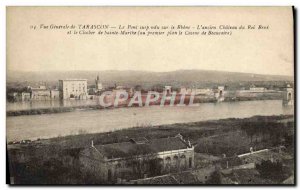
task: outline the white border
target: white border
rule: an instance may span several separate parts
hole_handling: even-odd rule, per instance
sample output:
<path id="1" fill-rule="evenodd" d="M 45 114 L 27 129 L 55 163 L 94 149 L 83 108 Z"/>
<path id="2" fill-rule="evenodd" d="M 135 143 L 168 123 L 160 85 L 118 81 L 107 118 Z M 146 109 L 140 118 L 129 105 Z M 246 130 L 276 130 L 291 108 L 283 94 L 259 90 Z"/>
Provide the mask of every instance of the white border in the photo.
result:
<path id="1" fill-rule="evenodd" d="M 183 1 L 175 0 L 138 0 L 107 0 L 99 1 L 95 0 L 91 1 L 85 0 L 50 0 L 46 1 L 42 0 L 1 0 L 0 3 L 0 37 L 1 41 L 0 48 L 1 53 L 0 84 L 1 93 L 0 94 L 0 120 L 1 124 L 0 126 L 1 130 L 0 147 L 1 151 L 0 164 L 1 168 L 0 177 L 1 181 L 0 183 L 1 189 L 6 189 L 11 188 L 6 183 L 6 133 L 5 129 L 6 127 L 6 106 L 5 102 L 6 80 L 6 18 L 6 6 L 109 6 L 167 6 L 236 6 L 289 6 L 294 5 L 299 13 L 300 1 L 298 0 L 272 0 L 253 0 L 249 1 L 227 0 L 217 1 L 219 0 L 204 0 L 200 1 L 190 0 L 181 0 Z M 102 189 L 120 189 L 126 187 L 98 187 Z M 297 165 L 297 180 L 299 175 L 299 159 Z M 256 189 L 273 188 L 275 187 L 252 187 Z M 214 187 L 204 187 L 200 186 L 199 188 L 209 189 Z M 281 189 L 290 189 L 290 187 L 277 187 Z M 166 187 L 151 187 L 152 188 L 161 189 Z M 300 130 L 297 125 L 298 131 L 297 137 L 299 137 L 299 132 Z M 55 187 L 53 188 L 62 189 L 66 187 Z M 299 89 L 299 81 L 297 81 L 297 89 Z M 14 189 L 25 188 L 23 187 L 14 187 Z M 143 189 L 150 188 L 148 187 L 137 187 Z M 299 26 L 299 16 L 296 24 Z M 299 67 L 297 67 L 297 72 L 299 75 Z M 299 48 L 298 46 L 297 54 L 299 55 Z M 297 93 L 297 98 L 299 101 L 299 96 Z M 132 186 L 127 188 L 137 188 Z M 179 188 L 187 188 L 185 187 L 179 186 Z M 87 187 L 78 187 L 82 189 Z M 177 188 L 175 187 L 167 187 L 168 188 Z M 299 118 L 299 114 L 297 114 L 297 118 Z M 35 187 L 39 189 L 43 187 Z M 296 152 L 299 152 L 298 147 Z M 73 188 L 72 186 L 67 188 Z M 213 188 L 219 188 L 218 186 Z"/>

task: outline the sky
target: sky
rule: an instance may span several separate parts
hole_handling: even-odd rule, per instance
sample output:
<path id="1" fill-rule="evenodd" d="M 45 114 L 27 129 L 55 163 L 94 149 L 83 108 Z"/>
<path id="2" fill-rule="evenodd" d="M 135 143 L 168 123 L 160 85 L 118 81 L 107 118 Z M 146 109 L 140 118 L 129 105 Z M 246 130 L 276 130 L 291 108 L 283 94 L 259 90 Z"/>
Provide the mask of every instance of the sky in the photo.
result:
<path id="1" fill-rule="evenodd" d="M 139 70 L 161 72 L 180 70 L 211 70 L 294 76 L 293 28 L 292 7 L 249 7 L 245 8 L 223 7 L 163 7 L 138 8 L 126 7 L 101 7 L 7 7 L 7 69 L 11 71 L 52 71 L 85 70 Z M 30 30 L 31 25 L 39 26 L 41 24 L 49 25 L 82 24 L 108 24 L 116 26 L 121 25 L 176 25 L 180 24 L 193 25 L 259 25 L 269 25 L 269 30 L 253 30 L 233 31 L 232 36 L 175 36 L 171 37 L 116 36 L 66 35 L 66 30 Z"/>

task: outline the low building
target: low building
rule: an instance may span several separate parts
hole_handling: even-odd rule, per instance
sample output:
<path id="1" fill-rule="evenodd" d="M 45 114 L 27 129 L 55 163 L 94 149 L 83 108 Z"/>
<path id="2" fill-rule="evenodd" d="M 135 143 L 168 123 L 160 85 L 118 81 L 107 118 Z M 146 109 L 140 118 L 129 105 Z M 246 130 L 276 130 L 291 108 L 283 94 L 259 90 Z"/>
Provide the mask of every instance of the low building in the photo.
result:
<path id="1" fill-rule="evenodd" d="M 7 95 L 7 99 L 10 101 L 18 101 L 18 92 L 12 92 Z"/>
<path id="2" fill-rule="evenodd" d="M 37 88 L 31 88 L 31 99 L 34 100 L 50 100 L 51 98 L 51 94 L 49 89 L 48 89 L 44 86 L 40 86 Z"/>
<path id="3" fill-rule="evenodd" d="M 31 96 L 29 92 L 22 92 L 21 95 L 21 100 L 24 101 L 29 101 L 31 98 Z"/>
<path id="4" fill-rule="evenodd" d="M 31 100 L 52 100 L 59 99 L 59 90 L 57 89 L 52 89 L 48 88 L 45 86 L 40 86 L 36 88 L 30 87 L 31 93 Z"/>
<path id="5" fill-rule="evenodd" d="M 267 89 L 266 88 L 262 87 L 256 87 L 255 85 L 251 85 L 249 89 L 251 92 L 263 92 Z"/>
<path id="6" fill-rule="evenodd" d="M 59 90 L 57 89 L 54 89 L 50 90 L 50 96 L 52 100 L 60 99 L 59 98 Z"/>
<path id="7" fill-rule="evenodd" d="M 9 93 L 8 95 L 8 99 L 10 99 L 10 101 L 30 101 L 31 97 L 31 96 L 30 92 L 23 92 L 17 93 L 19 92 L 12 92 L 14 93 Z"/>
<path id="8" fill-rule="evenodd" d="M 215 98 L 216 98 L 218 102 L 220 102 L 224 101 L 225 97 L 225 86 L 218 86 L 216 90 L 215 91 Z"/>
<path id="9" fill-rule="evenodd" d="M 80 161 L 82 168 L 81 167 L 82 172 L 105 182 L 117 182 L 118 179 L 125 179 L 129 180 L 142 178 L 151 176 L 155 176 L 172 172 L 177 172 L 189 170 L 194 167 L 194 148 L 189 141 L 185 141 L 180 134 L 174 137 L 154 139 L 149 140 L 145 138 L 131 139 L 127 142 L 102 145 L 92 145 L 80 152 Z"/>
<path id="10" fill-rule="evenodd" d="M 211 89 L 206 88 L 208 89 L 189 88 L 181 87 L 180 90 L 180 92 L 178 93 L 183 94 L 188 94 L 201 95 L 199 96 L 203 95 L 206 96 L 213 95 L 213 90 Z"/>

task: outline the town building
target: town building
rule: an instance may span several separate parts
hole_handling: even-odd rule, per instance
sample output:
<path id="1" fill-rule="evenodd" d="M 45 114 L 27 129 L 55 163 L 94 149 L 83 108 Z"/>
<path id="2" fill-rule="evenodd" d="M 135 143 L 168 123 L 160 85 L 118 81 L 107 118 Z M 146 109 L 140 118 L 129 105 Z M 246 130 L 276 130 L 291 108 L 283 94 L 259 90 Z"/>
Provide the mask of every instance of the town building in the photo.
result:
<path id="1" fill-rule="evenodd" d="M 102 145 L 92 145 L 80 152 L 81 171 L 86 174 L 93 176 L 104 182 L 116 182 L 120 179 L 125 179 L 130 180 L 153 176 L 156 176 L 172 172 L 178 172 L 190 170 L 194 167 L 194 148 L 189 141 L 184 140 L 182 136 L 179 134 L 174 137 L 155 139 L 147 139 L 143 137 L 136 139 L 130 139 L 130 141 L 118 143 Z"/>
<path id="2" fill-rule="evenodd" d="M 179 93 L 182 94 L 188 94 L 201 95 L 199 96 L 204 95 L 206 96 L 213 95 L 213 91 L 212 89 L 208 89 L 207 87 L 207 89 L 191 88 L 182 87 L 181 86 L 180 91 Z"/>
<path id="3" fill-rule="evenodd" d="M 50 92 L 50 96 L 52 100 L 60 99 L 59 98 L 59 90 L 57 89 L 51 89 Z"/>
<path id="4" fill-rule="evenodd" d="M 45 86 L 40 86 L 36 88 L 31 87 L 29 88 L 31 91 L 31 100 L 52 100 L 59 99 L 59 93 L 58 89 L 50 89 Z"/>
<path id="5" fill-rule="evenodd" d="M 59 89 L 59 95 L 60 99 L 65 99 L 63 100 L 70 99 L 87 99 L 88 92 L 87 91 L 87 79 L 67 79 L 63 80 L 59 80 L 59 86 L 58 91 Z"/>
<path id="6" fill-rule="evenodd" d="M 9 97 L 11 101 L 17 101 L 18 99 L 18 92 L 12 92 L 8 94 L 8 99 Z"/>
<path id="7" fill-rule="evenodd" d="M 249 89 L 251 92 L 263 92 L 267 89 L 266 88 L 262 87 L 256 87 L 255 85 L 251 85 Z"/>
<path id="8" fill-rule="evenodd" d="M 36 88 L 31 87 L 30 90 L 31 88 L 31 99 L 34 100 L 50 100 L 51 98 L 50 94 L 50 90 L 45 87 L 47 86 L 40 86 Z"/>
<path id="9" fill-rule="evenodd" d="M 29 101 L 30 99 L 30 93 L 28 92 L 22 92 L 21 95 L 21 100 L 24 101 Z"/>
<path id="10" fill-rule="evenodd" d="M 224 94 L 225 96 L 225 87 L 223 86 L 218 86 L 218 87 L 215 92 L 215 98 L 216 98 L 218 102 L 220 102 L 224 101 L 225 97 Z"/>

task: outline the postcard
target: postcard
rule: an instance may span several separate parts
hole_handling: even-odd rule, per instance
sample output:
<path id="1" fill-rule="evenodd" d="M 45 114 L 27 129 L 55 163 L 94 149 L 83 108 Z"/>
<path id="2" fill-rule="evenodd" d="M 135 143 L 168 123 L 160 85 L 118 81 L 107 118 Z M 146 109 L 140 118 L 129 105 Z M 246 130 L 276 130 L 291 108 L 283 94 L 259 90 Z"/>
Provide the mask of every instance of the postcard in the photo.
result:
<path id="1" fill-rule="evenodd" d="M 11 185 L 39 184 L 58 185 L 154 185 L 295 185 L 295 97 L 294 44 L 294 7 L 118 7 L 8 6 L 6 10 L 7 24 L 6 32 L 7 38 L 6 114 L 7 174 Z"/>

